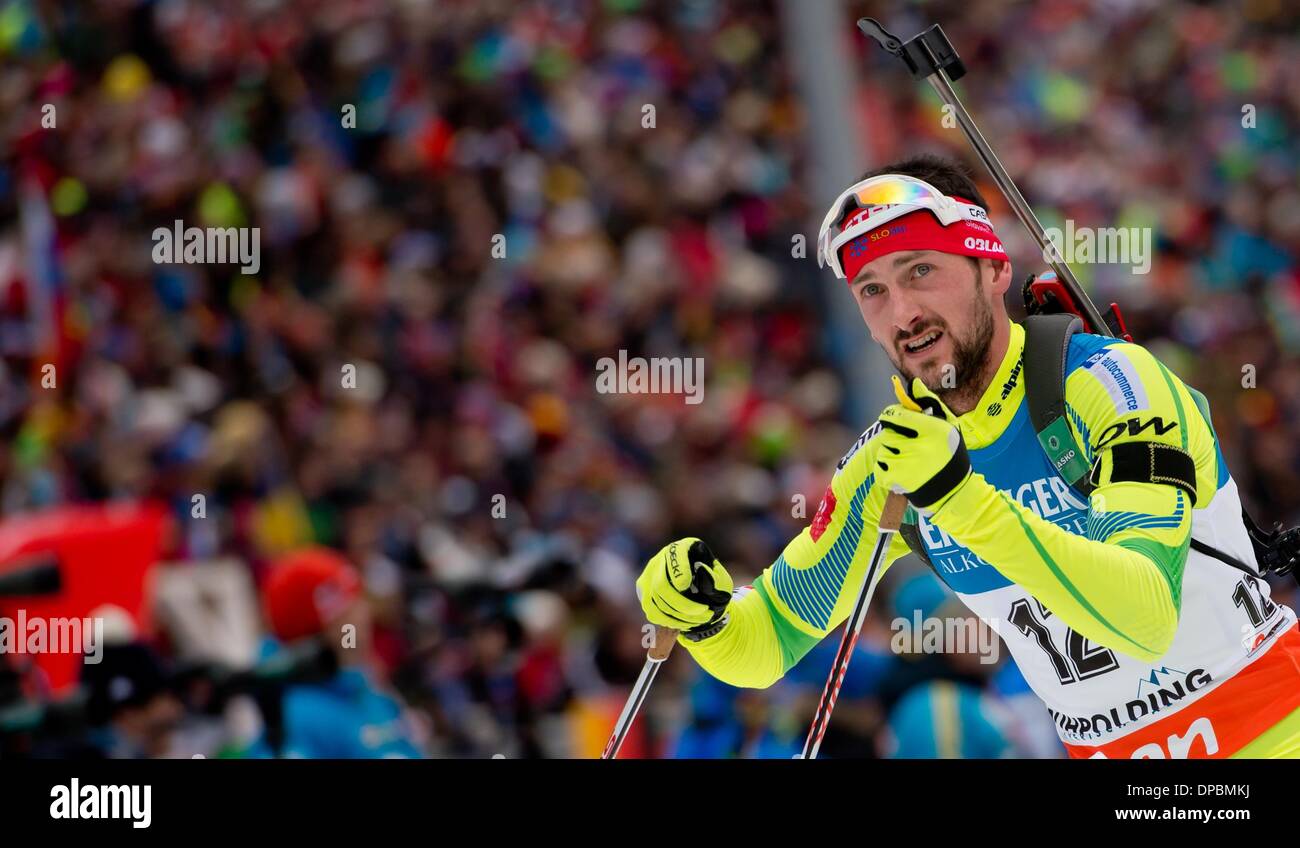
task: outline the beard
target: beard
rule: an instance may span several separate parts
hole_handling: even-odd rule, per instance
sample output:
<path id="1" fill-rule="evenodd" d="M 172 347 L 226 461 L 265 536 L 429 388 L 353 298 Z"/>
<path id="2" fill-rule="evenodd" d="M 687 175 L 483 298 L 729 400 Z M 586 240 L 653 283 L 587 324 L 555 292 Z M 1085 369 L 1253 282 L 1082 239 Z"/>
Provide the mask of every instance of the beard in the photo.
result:
<path id="1" fill-rule="evenodd" d="M 982 275 L 977 264 L 975 274 L 975 295 L 972 306 L 972 320 L 965 336 L 957 336 L 944 321 L 937 319 L 925 325 L 941 329 L 950 338 L 953 349 L 952 378 L 945 378 L 945 364 L 927 374 L 914 373 L 895 360 L 896 366 L 909 386 L 914 378 L 920 378 L 923 384 L 951 408 L 958 399 L 978 400 L 983 388 L 981 380 L 994 333 L 994 319 L 991 307 L 983 296 Z"/>

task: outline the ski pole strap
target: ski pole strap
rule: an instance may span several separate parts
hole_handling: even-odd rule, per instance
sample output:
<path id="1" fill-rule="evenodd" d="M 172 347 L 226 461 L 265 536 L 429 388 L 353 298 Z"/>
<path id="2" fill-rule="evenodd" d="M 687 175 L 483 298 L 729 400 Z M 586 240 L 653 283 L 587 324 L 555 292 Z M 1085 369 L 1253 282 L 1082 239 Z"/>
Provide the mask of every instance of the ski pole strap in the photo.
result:
<path id="1" fill-rule="evenodd" d="M 914 508 L 909 505 L 907 512 L 898 532 L 908 546 L 909 550 L 938 576 L 942 579 L 928 554 L 928 552 L 920 533 L 917 514 Z"/>

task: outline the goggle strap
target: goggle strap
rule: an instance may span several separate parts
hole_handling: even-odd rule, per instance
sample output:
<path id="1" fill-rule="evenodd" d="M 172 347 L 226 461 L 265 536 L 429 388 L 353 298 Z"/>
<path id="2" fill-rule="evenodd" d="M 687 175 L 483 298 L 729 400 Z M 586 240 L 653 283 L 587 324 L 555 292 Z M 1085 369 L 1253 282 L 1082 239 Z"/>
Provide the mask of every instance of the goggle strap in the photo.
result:
<path id="1" fill-rule="evenodd" d="M 930 211 L 945 227 L 962 220 L 989 223 L 987 212 L 977 205 L 950 198 L 946 198 L 951 201 L 958 216 L 953 220 L 945 223 L 938 210 L 932 208 L 927 204 L 894 204 L 900 208 L 893 210 L 885 217 L 866 218 L 827 241 L 831 231 L 825 228 L 818 251 L 819 267 L 824 267 L 832 262 L 838 276 L 844 275 L 836 255 L 843 246 L 871 230 L 916 211 Z"/>

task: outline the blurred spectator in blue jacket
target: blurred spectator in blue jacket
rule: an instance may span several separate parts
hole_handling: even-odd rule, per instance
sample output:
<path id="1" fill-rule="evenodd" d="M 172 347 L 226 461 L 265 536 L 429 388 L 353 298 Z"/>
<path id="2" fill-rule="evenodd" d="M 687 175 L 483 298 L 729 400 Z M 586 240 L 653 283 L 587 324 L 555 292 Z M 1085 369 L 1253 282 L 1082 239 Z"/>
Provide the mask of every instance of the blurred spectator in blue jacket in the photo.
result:
<path id="1" fill-rule="evenodd" d="M 263 593 L 270 630 L 282 643 L 309 638 L 320 639 L 334 651 L 340 668 L 332 678 L 319 683 L 292 685 L 283 694 L 281 756 L 308 758 L 407 758 L 423 756 L 419 740 L 400 699 L 381 684 L 372 652 L 370 610 L 353 567 L 338 554 L 323 548 L 307 548 L 285 555 L 273 563 Z"/>

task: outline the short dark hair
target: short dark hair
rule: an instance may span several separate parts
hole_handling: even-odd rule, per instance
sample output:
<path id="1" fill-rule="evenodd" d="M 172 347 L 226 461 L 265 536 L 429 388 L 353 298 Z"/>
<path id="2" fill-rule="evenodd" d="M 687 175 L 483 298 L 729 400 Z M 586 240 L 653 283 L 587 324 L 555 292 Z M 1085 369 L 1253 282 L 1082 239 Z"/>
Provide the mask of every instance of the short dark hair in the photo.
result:
<path id="1" fill-rule="evenodd" d="M 886 174 L 900 174 L 923 180 L 949 196 L 957 197 L 970 201 L 989 212 L 988 205 L 975 183 L 973 172 L 964 162 L 931 153 L 922 153 L 866 172 L 859 180 Z M 968 256 L 968 261 L 976 270 L 976 281 L 979 286 L 979 260 Z"/>
<path id="2" fill-rule="evenodd" d="M 861 179 L 888 174 L 899 174 L 913 177 L 927 182 L 947 195 L 959 197 L 972 202 L 988 212 L 988 206 L 975 183 L 971 169 L 964 162 L 934 154 L 924 153 L 865 172 Z"/>

